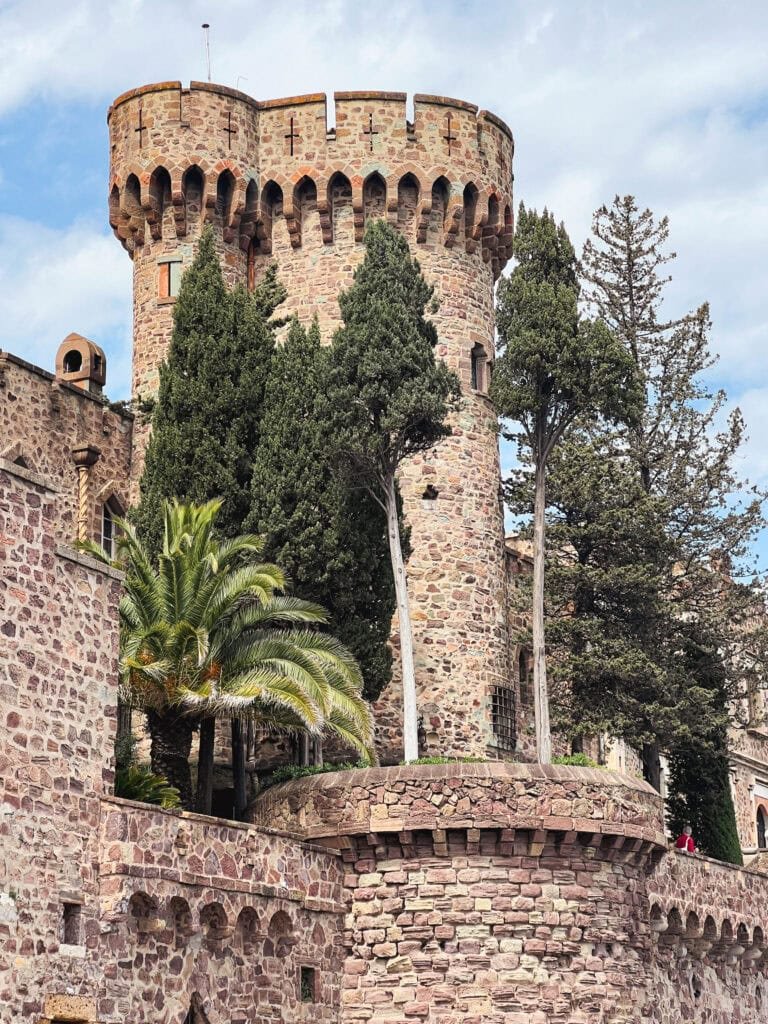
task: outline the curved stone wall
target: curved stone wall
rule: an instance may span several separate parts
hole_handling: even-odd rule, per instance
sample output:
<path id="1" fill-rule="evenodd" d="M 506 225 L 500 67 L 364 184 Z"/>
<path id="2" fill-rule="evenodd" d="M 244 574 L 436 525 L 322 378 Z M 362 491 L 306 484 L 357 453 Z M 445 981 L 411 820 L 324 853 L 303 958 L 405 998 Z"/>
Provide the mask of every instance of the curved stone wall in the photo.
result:
<path id="1" fill-rule="evenodd" d="M 638 1020 L 637 1008 L 646 1005 L 650 945 L 644 875 L 663 846 L 660 799 L 645 783 L 603 771 L 500 763 L 392 767 L 321 775 L 275 787 L 253 804 L 253 820 L 277 823 L 330 848 L 339 848 L 350 868 L 344 881 L 352 896 L 345 933 L 348 950 L 342 989 L 341 1020 L 459 1022 L 626 1022 Z"/>

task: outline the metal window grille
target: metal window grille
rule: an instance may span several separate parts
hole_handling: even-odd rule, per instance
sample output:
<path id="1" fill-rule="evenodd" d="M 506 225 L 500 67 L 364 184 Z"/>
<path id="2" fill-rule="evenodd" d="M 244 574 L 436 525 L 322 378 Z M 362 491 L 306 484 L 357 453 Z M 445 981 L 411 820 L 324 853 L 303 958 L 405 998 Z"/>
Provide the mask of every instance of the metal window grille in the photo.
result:
<path id="1" fill-rule="evenodd" d="M 493 688 L 491 699 L 491 714 L 493 731 L 496 738 L 498 748 L 512 752 L 515 748 L 515 722 L 514 691 L 511 687 L 498 686 Z"/>

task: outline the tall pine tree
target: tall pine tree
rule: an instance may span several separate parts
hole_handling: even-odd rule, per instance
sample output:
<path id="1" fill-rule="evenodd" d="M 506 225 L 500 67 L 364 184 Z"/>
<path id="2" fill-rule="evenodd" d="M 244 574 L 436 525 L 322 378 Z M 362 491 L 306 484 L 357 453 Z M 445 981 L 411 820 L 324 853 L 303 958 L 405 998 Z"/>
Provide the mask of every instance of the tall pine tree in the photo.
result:
<path id="1" fill-rule="evenodd" d="M 636 388 L 634 368 L 624 349 L 602 322 L 580 318 L 577 306 L 579 290 L 574 250 L 563 225 L 557 226 L 550 212 L 527 211 L 521 203 L 515 235 L 516 266 L 511 276 L 499 283 L 497 315 L 500 349 L 490 393 L 505 424 L 504 435 L 518 444 L 531 469 L 533 489 L 533 544 L 534 554 L 532 612 L 534 699 L 538 759 L 544 764 L 552 760 L 544 626 L 546 484 L 548 464 L 559 443 L 578 418 L 618 420 L 632 417 L 641 400 Z"/>
<path id="2" fill-rule="evenodd" d="M 696 818 L 695 806 L 701 806 L 701 780 L 707 779 L 727 841 L 711 840 L 710 852 L 734 860 L 731 797 L 727 783 L 729 699 L 738 693 L 744 651 L 764 646 L 763 630 L 754 628 L 754 591 L 731 579 L 749 573 L 749 547 L 762 523 L 762 496 L 741 483 L 734 471 L 734 458 L 744 437 L 744 423 L 736 410 L 719 431 L 727 396 L 706 386 L 705 377 L 716 361 L 709 349 L 709 314 L 706 305 L 679 318 L 662 316 L 667 264 L 675 255 L 665 251 L 670 226 L 626 196 L 597 211 L 582 263 L 589 309 L 607 322 L 632 358 L 646 393 L 642 411 L 629 430 L 608 429 L 604 424 L 583 425 L 551 472 L 552 529 L 565 555 L 550 573 L 551 636 L 563 685 L 559 721 L 572 717 L 571 732 L 603 731 L 623 737 L 642 750 L 646 777 L 659 788 L 661 752 L 671 757 L 675 815 Z M 705 670 L 712 658 L 690 656 L 693 649 L 716 651 L 720 675 Z M 710 836 L 719 833 L 711 819 L 697 828 Z"/>
<path id="3" fill-rule="evenodd" d="M 377 220 L 367 229 L 365 258 L 355 272 L 353 285 L 339 297 L 343 323 L 331 346 L 328 382 L 320 412 L 334 427 L 332 451 L 352 482 L 363 488 L 385 513 L 399 623 L 404 705 L 404 754 L 406 761 L 418 758 L 418 726 L 412 633 L 398 501 L 397 469 L 404 460 L 416 453 L 426 451 L 451 432 L 445 418 L 460 395 L 459 380 L 435 355 L 437 331 L 427 316 L 434 290 L 425 281 L 402 236 L 386 222 Z"/>
<path id="4" fill-rule="evenodd" d="M 283 566 L 299 594 L 324 606 L 330 613 L 330 630 L 353 652 L 361 667 L 367 699 L 375 699 L 391 677 L 391 654 L 388 644 L 395 604 L 384 512 L 363 487 L 351 487 L 346 479 L 334 472 L 327 456 L 333 447 L 333 423 L 318 408 L 327 388 L 330 349 L 322 346 L 316 323 L 307 331 L 294 319 L 284 344 L 275 351 L 266 388 L 260 442 L 254 459 L 249 527 L 265 537 L 264 557 Z"/>

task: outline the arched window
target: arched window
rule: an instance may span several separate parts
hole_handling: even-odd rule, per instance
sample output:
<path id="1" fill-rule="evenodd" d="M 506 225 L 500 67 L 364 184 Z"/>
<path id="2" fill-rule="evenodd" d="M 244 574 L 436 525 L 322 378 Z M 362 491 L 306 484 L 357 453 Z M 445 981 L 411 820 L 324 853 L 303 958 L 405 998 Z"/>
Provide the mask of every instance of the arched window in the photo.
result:
<path id="1" fill-rule="evenodd" d="M 758 807 L 756 818 L 757 832 L 757 844 L 759 849 L 766 849 L 767 845 L 766 836 L 766 818 L 765 813 L 762 807 Z"/>
<path id="2" fill-rule="evenodd" d="M 65 354 L 63 362 L 63 368 L 65 373 L 70 373 L 79 372 L 82 367 L 82 354 L 78 349 L 73 349 Z"/>

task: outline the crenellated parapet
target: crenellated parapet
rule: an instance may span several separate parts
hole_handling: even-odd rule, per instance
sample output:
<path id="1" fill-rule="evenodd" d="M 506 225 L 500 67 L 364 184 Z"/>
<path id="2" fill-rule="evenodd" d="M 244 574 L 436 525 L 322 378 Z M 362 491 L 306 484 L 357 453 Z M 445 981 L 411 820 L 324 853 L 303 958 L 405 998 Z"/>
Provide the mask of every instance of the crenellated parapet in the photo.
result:
<path id="1" fill-rule="evenodd" d="M 312 224 L 326 246 L 334 244 L 334 218 L 340 207 L 352 206 L 356 241 L 361 240 L 367 217 L 383 215 L 412 233 L 416 242 L 423 245 L 432 234 L 448 249 L 457 245 L 491 263 L 497 276 L 511 255 L 513 138 L 507 126 L 492 114 L 462 101 L 420 94 L 414 98 L 414 121 L 406 119 L 406 93 L 342 92 L 334 93 L 334 126 L 329 126 L 325 93 L 260 102 L 227 87 L 194 82 L 186 89 L 178 82 L 166 82 L 129 91 L 116 100 L 108 113 L 111 147 L 109 222 L 129 253 L 151 240 L 184 238 L 205 222 L 219 225 L 225 242 L 266 255 L 271 254 L 275 221 L 284 218 L 292 248 L 300 248 L 305 241 L 307 208 L 317 208 L 320 222 Z"/>

